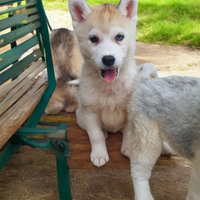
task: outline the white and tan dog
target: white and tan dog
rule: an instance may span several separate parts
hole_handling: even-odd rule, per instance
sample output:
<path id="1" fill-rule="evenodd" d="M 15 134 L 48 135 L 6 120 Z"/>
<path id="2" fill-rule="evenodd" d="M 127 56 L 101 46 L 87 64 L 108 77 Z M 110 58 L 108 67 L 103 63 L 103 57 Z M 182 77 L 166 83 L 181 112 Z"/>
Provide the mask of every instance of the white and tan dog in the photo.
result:
<path id="1" fill-rule="evenodd" d="M 92 146 L 91 159 L 94 165 L 99 167 L 105 164 L 109 159 L 105 141 L 107 136 L 107 132 L 116 132 L 122 129 L 123 135 L 123 140 L 121 150 L 123 154 L 127 155 L 127 106 L 131 97 L 133 81 L 137 70 L 137 67 L 133 58 L 135 51 L 135 41 L 137 18 L 137 10 L 138 4 L 137 0 L 121 0 L 118 5 L 104 4 L 90 8 L 85 0 L 69 0 L 69 8 L 72 18 L 74 30 L 78 38 L 81 51 L 84 58 L 84 63 L 81 74 L 78 95 L 77 121 L 80 126 L 87 131 Z"/>
<path id="2" fill-rule="evenodd" d="M 149 181 L 154 164 L 162 152 L 163 141 L 166 141 L 174 152 L 179 155 L 188 159 L 192 162 L 192 171 L 188 189 L 187 200 L 200 200 L 200 78 L 194 77 L 180 76 L 158 77 L 156 68 L 151 64 L 143 64 L 138 72 L 138 74 L 135 78 L 133 88 L 133 92 L 129 108 L 130 131 L 128 135 L 129 139 L 129 147 L 131 166 L 131 172 L 133 180 L 135 193 L 135 200 L 152 200 L 154 199 L 150 192 Z"/>

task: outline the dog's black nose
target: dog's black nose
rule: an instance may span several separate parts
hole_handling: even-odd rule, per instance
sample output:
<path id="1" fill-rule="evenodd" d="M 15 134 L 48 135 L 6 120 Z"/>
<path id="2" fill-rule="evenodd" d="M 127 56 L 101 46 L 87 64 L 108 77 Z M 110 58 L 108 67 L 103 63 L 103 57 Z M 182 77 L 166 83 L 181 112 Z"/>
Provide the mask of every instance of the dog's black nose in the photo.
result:
<path id="1" fill-rule="evenodd" d="M 113 65 L 115 61 L 115 57 L 111 56 L 113 55 L 107 55 L 109 56 L 104 56 L 102 59 L 103 64 L 107 66 L 112 66 Z"/>

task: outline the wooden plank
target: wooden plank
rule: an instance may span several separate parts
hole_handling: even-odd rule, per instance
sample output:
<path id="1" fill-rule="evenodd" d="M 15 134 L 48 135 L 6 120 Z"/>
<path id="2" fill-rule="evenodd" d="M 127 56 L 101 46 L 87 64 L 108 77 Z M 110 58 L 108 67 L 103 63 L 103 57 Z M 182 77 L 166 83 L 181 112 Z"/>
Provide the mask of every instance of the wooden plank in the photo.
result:
<path id="1" fill-rule="evenodd" d="M 43 115 L 40 120 L 46 122 L 67 122 L 67 141 L 69 145 L 69 150 L 68 165 L 70 169 L 97 169 L 90 160 L 91 147 L 88 135 L 85 130 L 81 129 L 76 122 L 76 113 L 67 113 L 63 111 L 56 115 Z M 98 168 L 101 169 L 125 169 L 130 170 L 130 163 L 127 157 L 122 155 L 120 151 L 121 147 L 122 139 L 122 133 L 118 132 L 116 133 L 109 133 L 106 141 L 109 157 L 110 158 L 108 162 L 105 166 Z M 156 165 L 171 165 L 175 164 L 173 160 L 170 155 L 162 155 L 157 161 Z M 51 154 L 56 152 L 50 150 L 46 151 Z"/>
<path id="2" fill-rule="evenodd" d="M 37 50 L 25 57 L 21 60 L 16 63 L 11 67 L 6 70 L 0 74 L 0 85 L 11 78 L 15 75 L 17 74 L 26 68 L 34 61 L 36 62 L 37 60 L 43 56 L 43 54 L 39 48 L 38 50 Z M 2 95 L 1 96 L 2 92 L 0 95 L 0 100 Z M 0 87 L 1 89 L 1 85 Z"/>
<path id="3" fill-rule="evenodd" d="M 69 168 L 74 169 L 97 169 L 90 160 L 91 147 L 90 142 L 88 136 L 86 132 L 80 128 L 78 126 L 76 123 L 70 123 L 70 125 L 68 125 L 68 129 L 67 138 L 69 145 L 69 153 L 68 162 Z M 116 133 L 111 133 L 108 135 L 108 139 L 106 140 L 107 148 L 109 156 L 109 162 L 105 165 L 100 168 L 102 169 L 111 169 L 109 168 L 118 169 L 130 169 L 129 159 L 121 154 L 120 150 L 121 148 L 122 138 L 122 134 L 118 132 Z"/>
<path id="4" fill-rule="evenodd" d="M 25 79 L 21 79 L 20 83 L 9 92 L 0 103 L 0 116 L 10 107 L 21 97 L 22 97 L 37 80 L 40 77 L 37 77 L 40 72 L 46 67 L 44 63 L 41 64 L 41 65 L 37 67 L 34 71 L 29 74 L 28 75 Z"/>
<path id="5" fill-rule="evenodd" d="M 46 65 L 43 63 L 41 63 L 41 64 L 35 67 L 33 71 L 32 72 L 32 67 L 31 70 L 28 70 L 29 73 L 25 72 L 27 71 L 23 72 L 28 75 L 25 77 L 26 76 L 22 73 L 17 79 L 13 80 L 13 81 L 17 80 L 16 81 L 17 84 L 13 86 L 13 84 L 12 84 L 12 89 L 13 90 L 11 90 L 5 94 L 4 92 L 4 97 L 1 98 L 0 107 L 1 109 L 1 106 L 5 106 L 5 104 L 4 103 L 8 101 L 8 99 L 12 97 L 12 95 L 13 95 L 18 91 L 17 89 L 23 88 L 23 87 L 28 85 L 31 81 L 38 78 L 38 74 L 44 69 L 46 68 Z M 9 87 L 9 84 L 11 84 L 12 82 L 10 83 L 6 86 L 10 88 L 11 88 L 11 87 Z"/>
<path id="6" fill-rule="evenodd" d="M 0 124 L 4 124 L 12 115 L 16 113 L 16 114 L 18 113 L 18 109 L 22 106 L 22 110 L 23 109 L 23 105 L 28 101 L 32 101 L 31 97 L 32 98 L 34 98 L 34 95 L 41 86 L 45 84 L 45 89 L 47 86 L 48 85 L 44 83 L 47 83 L 47 78 L 45 73 L 42 74 L 42 75 L 37 81 L 31 89 L 30 87 L 30 90 L 12 106 L 13 107 L 6 112 L 0 117 Z M 33 94 L 33 97 L 30 96 L 32 96 Z"/>
<path id="7" fill-rule="evenodd" d="M 16 131 L 26 120 L 30 115 L 33 111 L 39 102 L 47 86 L 48 85 L 44 85 L 38 89 L 37 92 L 36 92 L 31 95 L 26 95 L 22 102 L 20 102 L 20 106 L 18 106 L 17 111 L 17 112 L 12 113 L 8 119 L 3 123 L 0 122 L 1 126 L 0 127 L 0 150 L 3 146 L 8 140 Z"/>
<path id="8" fill-rule="evenodd" d="M 61 112 L 56 115 L 44 115 L 42 116 L 40 121 L 49 122 L 50 122 L 67 123 L 71 124 L 72 122 L 76 122 L 76 117 L 75 113 L 67 113 L 63 111 L 64 112 Z"/>
<path id="9" fill-rule="evenodd" d="M 0 21 L 0 31 L 1 31 L 8 28 L 15 26 L 21 23 L 22 21 L 27 20 L 28 17 L 29 16 L 23 13 L 19 13 L 21 14 L 17 14 L 11 17 L 1 20 Z"/>
<path id="10" fill-rule="evenodd" d="M 34 36 L 21 44 L 15 47 L 4 53 L 0 54 L 0 70 L 2 70 L 4 69 L 20 58 L 21 55 L 29 49 L 38 44 L 38 42 L 39 44 L 38 39 L 36 35 Z"/>
<path id="11" fill-rule="evenodd" d="M 81 129 L 76 122 L 69 122 L 67 126 L 67 141 L 69 145 L 69 157 L 67 158 L 69 169 L 101 169 L 105 170 L 110 169 L 123 169 L 130 170 L 130 165 L 129 158 L 121 154 L 120 150 L 122 142 L 122 133 L 119 132 L 115 133 L 109 133 L 106 140 L 106 144 L 109 156 L 109 161 L 103 166 L 99 168 L 93 165 L 90 159 L 91 150 L 91 146 L 88 135 L 85 130 Z M 62 112 L 57 115 L 42 115 L 42 119 L 46 121 L 52 121 L 57 122 L 64 121 L 68 121 L 69 118 L 73 118 L 75 117 L 74 113 L 68 113 Z M 170 155 L 161 155 L 161 157 L 157 160 L 156 165 L 171 165 L 175 164 L 173 160 Z M 48 151 L 49 154 L 56 153 L 49 150 Z"/>
<path id="12" fill-rule="evenodd" d="M 38 21 L 34 22 L 36 23 L 29 24 L 25 26 L 23 26 L 13 31 L 0 36 L 0 47 L 6 46 L 7 45 L 28 34 L 29 33 L 30 33 L 37 28 L 41 26 L 41 23 Z"/>
<path id="13" fill-rule="evenodd" d="M 70 113 L 62 112 L 56 115 L 43 115 L 41 119 L 41 121 L 59 122 L 67 122 L 67 141 L 69 145 L 69 156 L 67 159 L 69 168 L 72 169 L 97 169 L 97 167 L 93 165 L 90 159 L 91 147 L 91 146 L 88 135 L 86 131 L 80 128 L 76 122 L 76 117 L 75 113 Z M 129 160 L 126 156 L 122 155 L 120 151 L 122 142 L 122 133 L 119 132 L 115 133 L 109 133 L 106 142 L 107 147 L 110 161 L 105 165 L 100 168 L 101 169 L 130 169 L 130 165 Z"/>
<path id="14" fill-rule="evenodd" d="M 5 86 L 0 86 L 0 92 L 1 90 L 0 96 L 0 100 L 2 100 L 7 93 L 12 90 L 15 86 L 21 82 L 21 80 L 25 79 L 27 76 L 29 74 L 44 61 L 41 60 L 39 60 L 37 61 L 26 70 L 21 74 L 17 77 L 19 78 L 17 78 L 10 83 Z"/>

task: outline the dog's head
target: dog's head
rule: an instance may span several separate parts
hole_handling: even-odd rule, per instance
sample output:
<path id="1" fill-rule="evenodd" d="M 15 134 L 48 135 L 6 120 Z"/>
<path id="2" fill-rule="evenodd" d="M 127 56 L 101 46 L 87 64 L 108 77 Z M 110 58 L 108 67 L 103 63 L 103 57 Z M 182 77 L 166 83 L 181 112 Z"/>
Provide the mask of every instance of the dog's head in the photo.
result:
<path id="1" fill-rule="evenodd" d="M 107 82 L 112 82 L 119 75 L 121 67 L 126 65 L 127 61 L 133 58 L 135 47 L 135 38 L 137 19 L 137 7 L 138 3 L 137 0 L 121 0 L 118 5 L 106 4 L 95 6 L 91 8 L 88 5 L 85 0 L 69 0 L 69 9 L 72 17 L 73 25 L 76 34 L 79 40 L 81 51 L 85 59 L 85 63 L 97 69 L 101 77 Z"/>

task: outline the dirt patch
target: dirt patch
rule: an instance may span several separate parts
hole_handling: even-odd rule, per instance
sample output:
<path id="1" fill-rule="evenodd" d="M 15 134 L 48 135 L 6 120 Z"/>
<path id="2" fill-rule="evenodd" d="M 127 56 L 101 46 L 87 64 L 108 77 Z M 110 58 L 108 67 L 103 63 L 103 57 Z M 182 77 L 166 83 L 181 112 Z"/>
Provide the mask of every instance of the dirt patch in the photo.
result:
<path id="1" fill-rule="evenodd" d="M 191 76 L 200 76 L 200 52 L 198 49 L 190 47 L 184 46 L 172 46 L 157 44 L 148 44 L 140 42 L 136 42 L 136 53 L 135 58 L 138 65 L 147 62 L 153 63 L 156 67 L 160 76 L 178 75 Z"/>
<path id="2" fill-rule="evenodd" d="M 46 154 L 45 150 L 33 149 L 29 147 L 22 147 L 12 158 L 8 164 L 0 173 L 0 200 L 58 200 L 57 182 L 56 175 L 56 166 L 54 156 Z M 129 170 L 104 170 L 98 169 L 96 170 L 70 170 L 71 187 L 74 200 L 129 200 L 134 199 L 134 195 L 133 190 L 130 172 Z M 145 62 L 151 62 L 157 67 L 160 76 L 173 75 L 187 75 L 200 76 L 200 69 L 199 50 L 183 46 L 166 46 L 158 44 L 154 45 L 137 42 L 136 53 L 135 57 L 138 65 Z M 171 164 L 165 165 L 155 165 L 150 182 L 152 192 L 156 200 L 182 200 L 186 198 L 186 190 L 191 169 L 191 163 L 183 158 L 173 157 Z M 62 11 L 54 11 L 52 12 L 47 12 L 51 24 L 53 28 L 66 27 L 71 29 L 71 20 L 68 14 Z"/>
<path id="3" fill-rule="evenodd" d="M 70 13 L 66 11 L 66 12 L 62 10 L 59 10 L 49 11 L 47 9 L 46 14 L 53 29 L 60 28 L 62 27 L 67 28 L 71 30 L 73 29 L 72 26 L 72 22 L 71 18 Z"/>
<path id="4" fill-rule="evenodd" d="M 12 158 L 5 168 L 0 172 L 0 200 L 59 200 L 58 196 L 55 157 L 52 155 L 46 154 L 46 150 L 35 149 L 28 147 L 22 147 Z M 70 173 L 71 188 L 73 197 L 74 200 L 129 200 L 134 199 L 134 193 L 132 185 L 131 175 L 129 170 L 103 170 L 99 169 L 95 170 L 72 170 L 71 168 Z M 173 157 L 170 163 L 155 166 L 153 170 L 150 182 L 152 192 L 156 200 L 183 200 L 186 196 L 187 186 L 191 169 L 191 165 L 190 162 L 183 158 Z"/>

